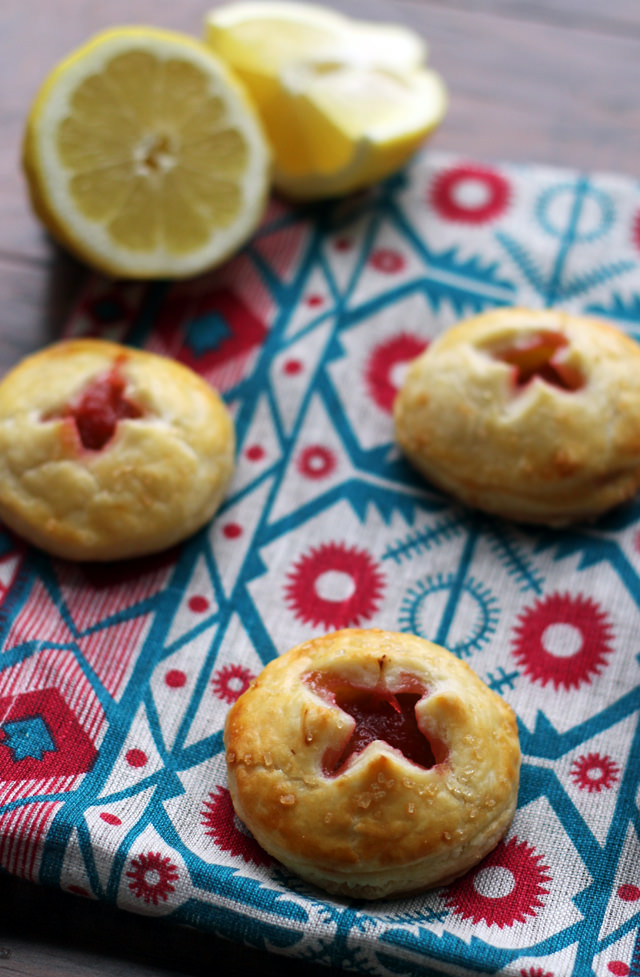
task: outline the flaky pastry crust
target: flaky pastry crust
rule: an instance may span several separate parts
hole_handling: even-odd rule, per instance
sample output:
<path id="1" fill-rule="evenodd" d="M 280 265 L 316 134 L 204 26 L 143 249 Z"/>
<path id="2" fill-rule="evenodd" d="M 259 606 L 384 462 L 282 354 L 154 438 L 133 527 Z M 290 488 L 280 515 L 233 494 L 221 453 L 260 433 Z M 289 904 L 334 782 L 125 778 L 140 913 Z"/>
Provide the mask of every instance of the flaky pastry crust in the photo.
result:
<path id="1" fill-rule="evenodd" d="M 509 705 L 486 686 L 470 668 L 445 649 L 413 635 L 377 630 L 347 629 L 303 643 L 270 663 L 230 710 L 224 730 L 229 787 L 236 813 L 266 850 L 302 878 L 330 892 L 357 898 L 373 899 L 415 892 L 446 883 L 470 869 L 498 843 L 510 824 L 516 805 L 520 763 L 520 751 L 515 717 Z M 326 759 L 338 757 L 352 736 L 356 719 L 341 708 L 326 690 L 344 688 L 352 695 L 396 696 L 413 689 L 419 738 L 425 737 L 433 752 L 433 765 L 422 767 L 387 742 L 376 738 L 335 768 Z"/>
<path id="2" fill-rule="evenodd" d="M 594 517 L 634 496 L 640 485 L 640 345 L 613 326 L 600 320 L 558 311 L 503 308 L 466 320 L 441 335 L 410 366 L 394 406 L 397 441 L 412 463 L 433 483 L 469 505 L 519 521 L 557 526 Z"/>
<path id="3" fill-rule="evenodd" d="M 24 359 L 0 382 L 0 517 L 5 524 L 32 543 L 57 556 L 77 560 L 109 561 L 151 553 L 176 544 L 205 524 L 219 506 L 233 472 L 235 441 L 232 419 L 217 393 L 191 369 L 162 356 L 95 339 L 60 341 Z M 110 433 L 99 430 L 102 413 L 113 409 L 121 413 Z M 89 427 L 87 446 L 82 422 Z"/>

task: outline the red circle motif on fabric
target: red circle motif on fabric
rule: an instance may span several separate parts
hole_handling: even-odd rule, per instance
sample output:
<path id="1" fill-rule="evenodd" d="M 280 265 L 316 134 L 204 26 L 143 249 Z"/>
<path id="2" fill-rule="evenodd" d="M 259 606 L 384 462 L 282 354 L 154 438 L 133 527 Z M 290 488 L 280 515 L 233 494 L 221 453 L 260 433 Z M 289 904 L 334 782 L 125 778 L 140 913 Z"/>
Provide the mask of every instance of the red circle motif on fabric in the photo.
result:
<path id="1" fill-rule="evenodd" d="M 452 884 L 446 892 L 446 905 L 458 916 L 476 923 L 484 922 L 490 927 L 495 925 L 499 928 L 510 927 L 517 922 L 526 922 L 528 917 L 535 917 L 544 905 L 544 897 L 550 892 L 544 884 L 552 879 L 548 873 L 548 867 L 542 864 L 542 856 L 537 854 L 532 846 L 514 837 L 506 842 L 502 842 L 474 869 Z M 483 877 L 490 872 L 500 872 L 504 893 L 487 895 L 483 891 Z"/>
<path id="2" fill-rule="evenodd" d="M 623 961 L 615 960 L 608 963 L 608 970 L 616 977 L 627 977 L 630 973 L 630 968 L 628 964 Z"/>
<path id="3" fill-rule="evenodd" d="M 288 583 L 285 589 L 285 599 L 297 619 L 305 623 L 337 629 L 344 627 L 359 625 L 362 620 L 369 619 L 377 609 L 384 589 L 384 578 L 372 556 L 365 550 L 339 543 L 330 542 L 310 549 L 298 561 L 288 575 Z"/>
<path id="4" fill-rule="evenodd" d="M 248 447 L 245 452 L 246 457 L 251 461 L 259 461 L 263 459 L 265 455 L 265 450 L 260 444 L 255 444 Z"/>
<path id="5" fill-rule="evenodd" d="M 305 477 L 313 480 L 326 478 L 335 470 L 337 463 L 335 455 L 330 449 L 322 445 L 308 445 L 298 454 L 296 467 L 299 473 Z"/>
<path id="6" fill-rule="evenodd" d="M 506 178 L 495 169 L 472 165 L 464 165 L 445 170 L 436 177 L 430 191 L 430 203 L 437 213 L 446 220 L 472 224 L 481 224 L 497 218 L 508 208 L 512 189 Z"/>
<path id="7" fill-rule="evenodd" d="M 170 669 L 165 675 L 164 682 L 170 688 L 176 689 L 183 687 L 186 683 L 187 677 L 184 671 L 177 669 Z"/>
<path id="8" fill-rule="evenodd" d="M 148 761 L 148 756 L 142 749 L 133 748 L 128 751 L 125 758 L 129 766 L 136 768 L 144 767 Z"/>
<path id="9" fill-rule="evenodd" d="M 637 902 L 640 898 L 640 889 L 638 886 L 630 884 L 623 884 L 618 887 L 617 894 L 620 899 L 626 902 Z"/>
<path id="10" fill-rule="evenodd" d="M 539 600 L 520 614 L 514 633 L 513 654 L 530 680 L 545 686 L 550 683 L 557 689 L 575 689 L 585 684 L 590 684 L 594 676 L 600 674 L 612 651 L 613 629 L 604 611 L 590 597 L 556 593 Z"/>
<path id="11" fill-rule="evenodd" d="M 284 364 L 283 369 L 285 374 L 293 376 L 299 374 L 303 369 L 303 365 L 301 361 L 296 359 L 288 359 Z"/>
<path id="12" fill-rule="evenodd" d="M 406 258 L 399 252 L 390 248 L 380 248 L 373 251 L 369 257 L 369 264 L 376 270 L 385 274 L 396 274 L 403 270 L 406 264 Z"/>

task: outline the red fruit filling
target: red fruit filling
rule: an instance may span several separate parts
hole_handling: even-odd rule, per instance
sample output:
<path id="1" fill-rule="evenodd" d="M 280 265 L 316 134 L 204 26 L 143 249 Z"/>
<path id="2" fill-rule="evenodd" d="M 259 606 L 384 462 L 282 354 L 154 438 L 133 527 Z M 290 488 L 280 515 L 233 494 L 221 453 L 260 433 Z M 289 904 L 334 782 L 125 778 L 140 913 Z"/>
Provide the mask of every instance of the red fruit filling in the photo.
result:
<path id="1" fill-rule="evenodd" d="M 64 406 L 56 416 L 73 419 L 83 447 L 89 450 L 101 451 L 114 435 L 119 421 L 123 419 L 140 418 L 143 413 L 142 409 L 124 395 L 126 382 L 116 365 L 108 372 L 93 379 L 74 402 Z"/>
<path id="2" fill-rule="evenodd" d="M 513 384 L 518 388 L 524 387 L 536 377 L 562 390 L 573 392 L 582 388 L 586 381 L 581 372 L 562 358 L 562 352 L 570 345 L 567 337 L 561 333 L 553 332 L 543 332 L 528 336 L 520 342 L 493 350 L 492 354 L 494 358 L 513 366 Z"/>
<path id="3" fill-rule="evenodd" d="M 425 690 L 414 680 L 409 679 L 403 691 L 393 692 L 383 688 L 362 688 L 325 676 L 315 674 L 308 677 L 307 681 L 320 696 L 338 707 L 354 719 L 355 725 L 346 743 L 338 750 L 331 748 L 326 751 L 321 762 L 324 776 L 336 776 L 344 770 L 353 756 L 358 755 L 371 743 L 377 740 L 385 742 L 402 753 L 406 759 L 427 770 L 445 759 L 446 751 L 443 744 L 430 742 L 418 726 L 415 709 Z"/>

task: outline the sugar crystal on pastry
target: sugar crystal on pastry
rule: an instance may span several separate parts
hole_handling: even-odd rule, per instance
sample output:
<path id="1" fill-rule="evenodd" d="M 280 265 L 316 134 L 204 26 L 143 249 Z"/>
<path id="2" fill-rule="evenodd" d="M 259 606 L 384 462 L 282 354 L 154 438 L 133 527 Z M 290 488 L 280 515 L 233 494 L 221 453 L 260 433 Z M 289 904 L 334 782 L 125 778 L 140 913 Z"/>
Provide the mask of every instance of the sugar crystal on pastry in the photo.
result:
<path id="1" fill-rule="evenodd" d="M 444 332 L 410 365 L 393 407 L 397 441 L 411 462 L 432 483 L 468 505 L 515 520 L 557 526 L 595 517 L 634 496 L 640 486 L 640 344 L 612 325 L 594 318 L 552 310 L 500 308 L 461 322 Z"/>
<path id="2" fill-rule="evenodd" d="M 445 649 L 412 635 L 373 629 L 346 629 L 303 643 L 269 664 L 230 710 L 224 730 L 229 787 L 236 812 L 266 851 L 301 877 L 332 893 L 370 899 L 409 893 L 444 884 L 471 868 L 500 841 L 511 821 L 517 800 L 520 754 L 515 717 L 508 704 L 486 686 L 470 668 Z"/>
<path id="3" fill-rule="evenodd" d="M 151 554 L 175 545 L 203 526 L 219 508 L 234 470 L 235 437 L 232 420 L 218 393 L 191 369 L 167 357 L 97 339 L 76 339 L 59 342 L 25 358 L 0 381 L 0 520 L 30 542 L 59 557 L 88 561 L 109 561 Z"/>

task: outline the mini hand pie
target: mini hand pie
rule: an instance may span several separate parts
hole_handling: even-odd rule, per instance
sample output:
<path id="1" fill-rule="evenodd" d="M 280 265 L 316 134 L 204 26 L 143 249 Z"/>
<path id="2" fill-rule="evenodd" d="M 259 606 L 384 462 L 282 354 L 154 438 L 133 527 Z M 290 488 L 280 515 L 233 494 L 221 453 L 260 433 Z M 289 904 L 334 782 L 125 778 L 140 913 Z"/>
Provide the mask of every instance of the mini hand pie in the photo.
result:
<path id="1" fill-rule="evenodd" d="M 0 383 L 0 519 L 33 544 L 59 557 L 81 560 L 113 560 L 157 552 L 189 536 L 209 519 L 220 504 L 233 471 L 235 441 L 232 420 L 218 394 L 192 370 L 168 358 L 96 339 L 79 339 L 58 343 L 22 360 Z"/>
<path id="2" fill-rule="evenodd" d="M 502 308 L 458 324 L 437 339 L 410 366 L 394 407 L 397 441 L 410 460 L 431 482 L 469 505 L 513 519 L 556 526 L 596 516 L 633 496 L 640 485 L 640 345 L 616 328 L 598 320 L 555 311 Z"/>
<path id="3" fill-rule="evenodd" d="M 229 786 L 236 813 L 267 851 L 304 879 L 332 893 L 368 899 L 415 892 L 446 883 L 470 869 L 499 842 L 513 818 L 517 796 L 521 752 L 513 710 L 452 653 L 416 636 L 376 630 L 347 629 L 304 643 L 268 664 L 254 683 L 236 702 L 226 718 L 225 741 Z"/>

